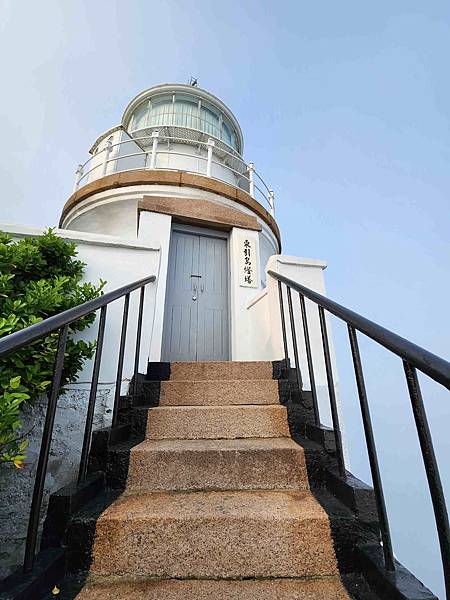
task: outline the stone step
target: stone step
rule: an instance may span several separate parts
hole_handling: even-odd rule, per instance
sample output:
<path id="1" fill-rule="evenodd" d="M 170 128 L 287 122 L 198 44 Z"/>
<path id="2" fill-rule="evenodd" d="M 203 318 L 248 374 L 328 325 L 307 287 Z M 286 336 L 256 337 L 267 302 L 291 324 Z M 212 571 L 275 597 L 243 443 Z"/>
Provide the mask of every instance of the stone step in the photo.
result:
<path id="1" fill-rule="evenodd" d="M 77 596 L 77 600 L 137 600 L 293 600 L 350 600 L 350 597 L 337 577 L 311 580 L 303 579 L 225 580 L 142 580 L 124 581 L 120 578 L 100 578 L 96 581 L 89 582 Z"/>
<path id="2" fill-rule="evenodd" d="M 127 486 L 127 491 L 156 490 L 229 490 L 286 489 L 309 490 L 303 449 L 289 438 L 258 438 L 256 439 L 204 440 L 147 440 L 132 448 L 130 453 Z"/>
<path id="3" fill-rule="evenodd" d="M 170 366 L 170 380 L 174 381 L 187 380 L 193 381 L 204 380 L 239 380 L 272 379 L 273 373 L 273 367 L 271 361 L 248 361 L 244 362 L 236 361 L 209 361 L 205 362 L 173 362 Z"/>
<path id="4" fill-rule="evenodd" d="M 235 380 L 217 381 L 213 380 L 185 381 L 165 381 L 161 382 L 160 399 L 160 406 L 197 405 L 242 405 L 279 404 L 278 382 L 272 379 L 262 380 Z"/>
<path id="5" fill-rule="evenodd" d="M 327 516 L 310 492 L 241 491 L 237 492 L 149 493 L 122 495 L 100 515 L 97 521 L 91 573 L 95 575 L 125 575 L 170 578 L 233 578 L 308 577 L 337 576 L 337 569 Z"/>
<path id="6" fill-rule="evenodd" d="M 289 437 L 289 432 L 286 407 L 279 405 L 242 405 L 238 406 L 203 406 L 157 407 L 148 410 L 146 439 L 224 439 L 270 437 Z"/>

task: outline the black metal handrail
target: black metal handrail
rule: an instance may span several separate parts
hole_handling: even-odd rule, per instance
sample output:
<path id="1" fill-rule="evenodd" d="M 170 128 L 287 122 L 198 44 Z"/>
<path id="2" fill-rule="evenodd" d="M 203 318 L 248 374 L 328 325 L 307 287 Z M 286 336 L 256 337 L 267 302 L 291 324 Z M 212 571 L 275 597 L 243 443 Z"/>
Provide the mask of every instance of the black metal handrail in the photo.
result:
<path id="1" fill-rule="evenodd" d="M 96 398 L 102 354 L 107 308 L 114 301 L 124 297 L 124 303 L 117 372 L 112 425 L 116 425 L 123 368 L 130 296 L 133 291 L 140 289 L 140 297 L 137 322 L 136 342 L 134 360 L 134 385 L 136 385 L 138 370 L 142 331 L 142 323 L 145 289 L 146 285 L 155 281 L 157 276 L 152 275 L 119 288 L 18 331 L 0 338 L 0 358 L 54 332 L 59 332 L 57 349 L 38 462 L 29 519 L 23 567 L 25 573 L 29 573 L 33 570 L 35 559 L 40 513 L 42 505 L 43 493 L 58 398 L 60 391 L 64 365 L 64 355 L 67 342 L 70 324 L 100 309 L 100 315 L 92 377 L 88 403 L 85 428 L 78 477 L 78 486 L 86 480 Z"/>
<path id="2" fill-rule="evenodd" d="M 448 389 L 450 389 L 450 362 L 436 355 L 353 311 L 284 276 L 268 270 L 269 274 L 277 280 L 285 284 L 352 326 L 414 366 Z"/>
<path id="3" fill-rule="evenodd" d="M 286 287 L 288 308 L 291 326 L 290 333 L 294 355 L 297 383 L 301 382 L 301 367 L 298 357 L 297 339 L 292 301 L 292 290 L 298 292 L 313 405 L 315 425 L 320 426 L 320 418 L 314 372 L 314 368 L 305 302 L 305 297 L 317 305 L 321 331 L 328 390 L 336 445 L 336 455 L 339 474 L 343 479 L 347 477 L 334 384 L 325 310 L 345 322 L 347 326 L 352 357 L 376 502 L 386 570 L 395 572 L 395 564 L 388 518 L 369 407 L 357 337 L 357 331 L 370 338 L 402 359 L 406 379 L 433 507 L 441 553 L 447 600 L 450 600 L 450 529 L 445 497 L 417 374 L 417 369 L 450 390 L 450 363 L 404 338 L 287 277 L 269 269 L 268 274 L 277 281 L 285 360 L 289 360 L 288 342 L 282 284 Z"/>

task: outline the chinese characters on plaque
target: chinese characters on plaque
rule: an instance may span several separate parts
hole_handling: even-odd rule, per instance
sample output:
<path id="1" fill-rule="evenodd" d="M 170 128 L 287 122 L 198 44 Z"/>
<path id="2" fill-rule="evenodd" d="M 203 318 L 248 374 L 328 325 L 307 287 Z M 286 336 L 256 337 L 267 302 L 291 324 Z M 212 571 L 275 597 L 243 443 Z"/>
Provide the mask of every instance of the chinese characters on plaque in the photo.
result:
<path id="1" fill-rule="evenodd" d="M 258 287 L 257 263 L 256 248 L 256 244 L 254 239 L 249 237 L 242 237 L 240 241 L 239 255 L 240 271 L 240 286 L 249 287 Z"/>

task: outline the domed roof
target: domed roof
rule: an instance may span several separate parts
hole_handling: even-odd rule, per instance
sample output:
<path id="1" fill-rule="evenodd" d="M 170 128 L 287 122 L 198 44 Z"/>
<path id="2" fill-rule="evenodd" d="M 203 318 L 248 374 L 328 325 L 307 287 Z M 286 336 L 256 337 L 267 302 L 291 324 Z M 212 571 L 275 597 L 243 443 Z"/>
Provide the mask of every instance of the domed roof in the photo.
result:
<path id="1" fill-rule="evenodd" d="M 236 118 L 229 108 L 219 99 L 209 92 L 195 86 L 184 84 L 171 84 L 167 83 L 151 87 L 137 95 L 127 106 L 122 117 L 122 125 L 128 132 L 157 127 L 175 127 L 190 130 L 194 130 L 217 139 L 229 146 L 241 155 L 243 151 L 243 135 L 239 124 Z"/>

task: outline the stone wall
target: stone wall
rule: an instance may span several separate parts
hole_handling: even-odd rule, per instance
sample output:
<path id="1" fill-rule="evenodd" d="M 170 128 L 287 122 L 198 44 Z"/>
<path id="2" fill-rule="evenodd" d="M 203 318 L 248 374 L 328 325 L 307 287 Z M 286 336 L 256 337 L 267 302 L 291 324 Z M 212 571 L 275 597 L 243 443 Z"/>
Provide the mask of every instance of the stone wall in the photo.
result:
<path id="1" fill-rule="evenodd" d="M 28 438 L 30 440 L 25 467 L 19 470 L 9 465 L 0 465 L 0 579 L 8 575 L 14 568 L 22 563 L 35 475 L 46 411 L 47 399 L 43 397 L 33 407 L 27 406 L 23 413 L 24 431 L 30 431 Z M 45 486 L 43 505 L 41 515 L 41 526 L 45 517 L 49 495 L 63 486 L 76 479 L 81 451 L 89 392 L 87 387 L 69 387 L 59 398 Z M 102 385 L 98 390 L 94 420 L 94 430 L 110 424 L 114 385 Z"/>

